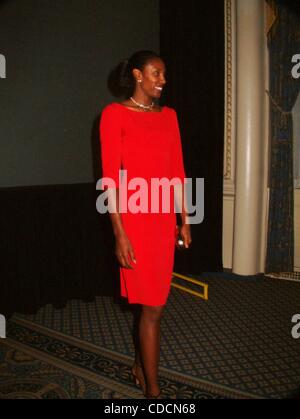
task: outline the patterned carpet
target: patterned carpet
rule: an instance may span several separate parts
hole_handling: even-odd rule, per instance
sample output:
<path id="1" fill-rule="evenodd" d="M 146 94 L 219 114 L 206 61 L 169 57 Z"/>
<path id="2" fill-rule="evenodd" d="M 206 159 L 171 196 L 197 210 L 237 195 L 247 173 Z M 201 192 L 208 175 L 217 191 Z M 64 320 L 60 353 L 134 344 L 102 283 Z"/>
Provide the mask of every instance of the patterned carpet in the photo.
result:
<path id="1" fill-rule="evenodd" d="M 130 372 L 132 361 L 130 357 L 98 347 L 85 341 L 74 338 L 32 323 L 26 320 L 18 319 L 9 322 L 8 333 L 10 337 L 1 343 L 0 374 L 0 399 L 120 399 L 144 399 L 143 395 L 133 382 Z M 160 382 L 163 392 L 163 397 L 167 399 L 204 399 L 227 398 L 228 392 L 221 388 L 217 389 L 210 385 L 193 378 L 171 372 L 163 368 L 160 372 Z"/>
<path id="2" fill-rule="evenodd" d="M 300 340 L 293 339 L 291 334 L 293 314 L 300 312 L 299 283 L 261 278 L 250 280 L 215 274 L 205 274 L 200 279 L 209 284 L 209 302 L 172 288 L 162 325 L 162 342 L 160 379 L 165 397 L 186 399 L 199 398 L 291 398 L 300 392 Z M 142 398 L 141 393 L 134 385 L 130 376 L 130 367 L 133 357 L 133 345 L 131 339 L 132 315 L 125 304 L 121 304 L 108 297 L 97 297 L 95 302 L 87 303 L 71 300 L 63 310 L 57 310 L 50 306 L 45 306 L 34 316 L 15 315 L 9 323 L 8 339 L 0 341 L 0 397 L 91 398 Z"/>

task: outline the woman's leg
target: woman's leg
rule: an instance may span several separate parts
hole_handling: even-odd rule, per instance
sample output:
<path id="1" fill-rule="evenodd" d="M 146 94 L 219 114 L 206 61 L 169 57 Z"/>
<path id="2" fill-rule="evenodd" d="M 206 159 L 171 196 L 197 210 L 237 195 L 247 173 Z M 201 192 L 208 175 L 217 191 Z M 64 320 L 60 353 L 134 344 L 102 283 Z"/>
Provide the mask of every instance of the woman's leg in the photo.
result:
<path id="1" fill-rule="evenodd" d="M 135 361 L 133 365 L 131 370 L 134 378 L 136 382 L 141 388 L 144 394 L 146 392 L 146 383 L 143 369 L 141 356 L 140 351 L 139 327 L 141 313 L 141 305 L 133 305 L 133 331 L 132 336 L 135 349 Z"/>
<path id="2" fill-rule="evenodd" d="M 139 345 L 141 358 L 146 380 L 147 394 L 155 396 L 159 394 L 160 390 L 158 382 L 158 370 L 160 350 L 160 322 L 162 317 L 164 305 L 155 307 L 142 305 L 141 310 L 141 314 L 139 324 Z"/>
<path id="3" fill-rule="evenodd" d="M 140 305 L 136 305 L 135 307 L 134 305 L 133 318 L 133 334 L 132 332 L 133 341 L 135 349 L 135 365 L 141 366 L 142 364 L 140 353 L 139 331 L 139 325 L 141 314 L 141 307 Z"/>

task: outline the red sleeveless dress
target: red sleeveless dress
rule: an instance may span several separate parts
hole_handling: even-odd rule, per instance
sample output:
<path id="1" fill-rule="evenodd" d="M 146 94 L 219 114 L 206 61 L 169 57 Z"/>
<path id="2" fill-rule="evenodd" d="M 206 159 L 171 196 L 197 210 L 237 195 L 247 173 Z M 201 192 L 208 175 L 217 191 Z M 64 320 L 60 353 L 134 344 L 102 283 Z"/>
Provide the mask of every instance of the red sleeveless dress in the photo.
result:
<path id="1" fill-rule="evenodd" d="M 103 177 L 108 177 L 114 180 L 116 187 L 120 187 L 119 170 L 126 170 L 127 184 L 134 178 L 142 178 L 144 183 L 149 187 L 147 194 L 148 198 L 148 212 L 135 212 L 128 211 L 120 214 L 124 229 L 133 247 L 137 264 L 130 262 L 134 269 L 120 268 L 121 295 L 128 298 L 129 303 L 153 306 L 160 306 L 165 304 L 170 290 L 174 260 L 176 223 L 176 215 L 174 209 L 174 191 L 172 187 L 170 193 L 170 211 L 164 212 L 160 203 L 158 211 L 151 213 L 151 194 L 150 183 L 152 178 L 165 178 L 169 179 L 178 178 L 172 183 L 184 183 L 185 175 L 179 127 L 176 111 L 172 107 L 163 106 L 161 112 L 139 112 L 131 110 L 120 103 L 115 102 L 108 105 L 103 109 L 100 122 L 100 136 Z M 127 204 L 139 189 L 137 186 L 134 190 L 127 190 Z M 137 206 L 142 203 L 138 199 Z"/>

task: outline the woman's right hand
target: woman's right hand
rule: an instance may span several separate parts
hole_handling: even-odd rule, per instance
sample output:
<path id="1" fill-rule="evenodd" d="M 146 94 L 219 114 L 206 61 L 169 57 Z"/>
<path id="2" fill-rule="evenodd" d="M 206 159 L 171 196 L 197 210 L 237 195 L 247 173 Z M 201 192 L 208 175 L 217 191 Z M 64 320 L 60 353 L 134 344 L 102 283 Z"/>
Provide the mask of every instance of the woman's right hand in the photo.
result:
<path id="1" fill-rule="evenodd" d="M 133 269 L 133 266 L 131 266 L 131 259 L 135 264 L 136 262 L 135 257 L 132 245 L 131 245 L 130 241 L 127 236 L 125 232 L 117 236 L 116 237 L 116 244 L 115 253 L 119 262 L 123 268 Z"/>

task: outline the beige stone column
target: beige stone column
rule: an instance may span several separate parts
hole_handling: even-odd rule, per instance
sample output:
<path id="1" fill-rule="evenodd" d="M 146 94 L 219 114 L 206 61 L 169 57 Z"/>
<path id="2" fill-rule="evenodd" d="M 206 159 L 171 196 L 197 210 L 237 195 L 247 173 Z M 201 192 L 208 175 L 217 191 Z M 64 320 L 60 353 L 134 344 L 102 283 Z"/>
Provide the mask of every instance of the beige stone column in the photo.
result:
<path id="1" fill-rule="evenodd" d="M 236 155 L 235 198 L 233 244 L 233 258 L 232 265 L 234 273 L 242 275 L 252 275 L 262 271 L 262 262 L 261 258 L 264 232 L 265 198 L 265 123 L 265 47 L 264 24 L 264 0 L 236 0 L 236 11 L 237 31 L 236 35 L 237 51 L 236 71 L 237 75 L 236 94 L 237 107 L 236 112 L 237 121 L 236 134 Z"/>

